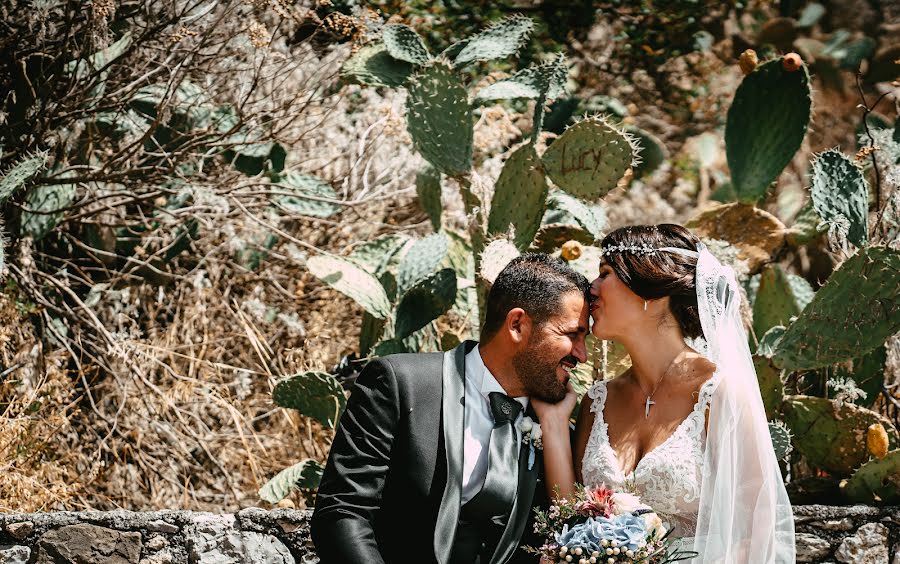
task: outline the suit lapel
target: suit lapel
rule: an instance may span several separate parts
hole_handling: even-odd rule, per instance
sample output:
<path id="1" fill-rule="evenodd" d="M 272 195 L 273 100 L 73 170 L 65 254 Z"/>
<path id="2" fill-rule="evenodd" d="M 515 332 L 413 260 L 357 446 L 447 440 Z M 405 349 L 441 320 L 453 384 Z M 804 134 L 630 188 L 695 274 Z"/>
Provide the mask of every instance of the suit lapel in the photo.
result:
<path id="1" fill-rule="evenodd" d="M 442 381 L 443 392 L 442 399 L 442 425 L 447 467 L 447 479 L 436 521 L 434 541 L 435 554 L 439 563 L 443 564 L 448 561 L 452 550 L 458 521 L 461 502 L 462 474 L 464 441 L 465 365 L 465 356 L 477 343 L 473 341 L 466 341 L 454 349 L 444 354 Z"/>
<path id="2" fill-rule="evenodd" d="M 542 462 L 542 457 L 539 451 L 535 452 L 535 461 L 530 471 L 528 467 L 528 460 L 531 446 L 523 443 L 520 449 L 518 461 L 519 466 L 518 487 L 509 519 L 491 559 L 491 564 L 498 564 L 508 561 L 521 539 L 531 509 L 539 467 Z M 529 404 L 525 414 L 537 422 L 536 415 Z"/>

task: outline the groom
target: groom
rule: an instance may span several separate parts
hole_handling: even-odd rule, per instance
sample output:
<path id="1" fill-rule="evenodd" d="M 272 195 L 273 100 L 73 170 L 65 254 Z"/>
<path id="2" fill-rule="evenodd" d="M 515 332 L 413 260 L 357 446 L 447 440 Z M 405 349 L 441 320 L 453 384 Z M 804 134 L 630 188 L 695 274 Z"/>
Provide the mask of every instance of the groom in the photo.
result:
<path id="1" fill-rule="evenodd" d="M 544 254 L 526 252 L 501 270 L 488 295 L 480 342 L 468 341 L 448 352 L 392 355 L 370 362 L 359 377 L 341 419 L 320 485 L 310 530 L 319 556 L 324 564 L 424 562 L 446 564 L 498 564 L 511 561 L 529 517 L 541 463 L 541 452 L 532 453 L 520 425 L 525 415 L 536 419 L 528 404 L 529 396 L 556 403 L 564 398 L 571 368 L 586 360 L 585 338 L 588 328 L 589 282 L 561 261 Z"/>

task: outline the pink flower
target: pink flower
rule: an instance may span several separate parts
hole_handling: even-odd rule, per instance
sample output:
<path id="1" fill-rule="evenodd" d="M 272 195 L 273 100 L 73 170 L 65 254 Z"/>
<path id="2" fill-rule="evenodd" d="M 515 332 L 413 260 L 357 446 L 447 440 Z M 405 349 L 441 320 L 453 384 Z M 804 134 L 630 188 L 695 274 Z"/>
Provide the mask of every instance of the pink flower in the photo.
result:
<path id="1" fill-rule="evenodd" d="M 611 517 L 614 513 L 613 491 L 603 485 L 596 488 L 585 488 L 585 500 L 577 503 L 575 508 L 579 513 L 586 514 L 590 516 L 598 516 Z"/>

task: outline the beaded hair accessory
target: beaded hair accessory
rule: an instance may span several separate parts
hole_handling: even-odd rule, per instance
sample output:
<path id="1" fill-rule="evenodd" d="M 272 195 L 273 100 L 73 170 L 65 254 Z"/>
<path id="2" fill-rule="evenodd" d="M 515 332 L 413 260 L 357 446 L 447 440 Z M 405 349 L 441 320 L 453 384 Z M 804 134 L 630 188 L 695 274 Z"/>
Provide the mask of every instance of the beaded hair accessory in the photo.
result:
<path id="1" fill-rule="evenodd" d="M 668 247 L 654 248 L 646 244 L 638 245 L 631 245 L 621 244 L 609 246 L 601 250 L 601 255 L 605 256 L 616 253 L 623 253 L 628 252 L 642 256 L 655 254 L 659 251 L 664 251 L 695 258 L 699 258 L 699 251 L 705 247 L 701 244 L 698 244 L 697 251 L 678 247 Z"/>

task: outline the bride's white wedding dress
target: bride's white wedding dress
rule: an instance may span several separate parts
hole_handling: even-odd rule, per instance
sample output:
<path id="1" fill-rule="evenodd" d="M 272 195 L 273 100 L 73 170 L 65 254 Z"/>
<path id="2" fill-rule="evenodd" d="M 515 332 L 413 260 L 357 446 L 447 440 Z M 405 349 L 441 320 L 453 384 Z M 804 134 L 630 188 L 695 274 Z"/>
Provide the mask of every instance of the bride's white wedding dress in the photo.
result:
<path id="1" fill-rule="evenodd" d="M 593 401 L 590 409 L 594 416 L 594 421 L 582 462 L 582 476 L 586 487 L 596 487 L 604 484 L 615 491 L 632 491 L 641 497 L 642 502 L 653 508 L 669 528 L 674 528 L 673 537 L 693 537 L 697 523 L 706 435 L 705 416 L 715 388 L 716 375 L 703 384 L 693 410 L 664 442 L 644 455 L 632 472 L 625 474 L 620 467 L 616 454 L 610 444 L 604 411 L 607 395 L 607 381 L 596 381 L 587 393 Z"/>

